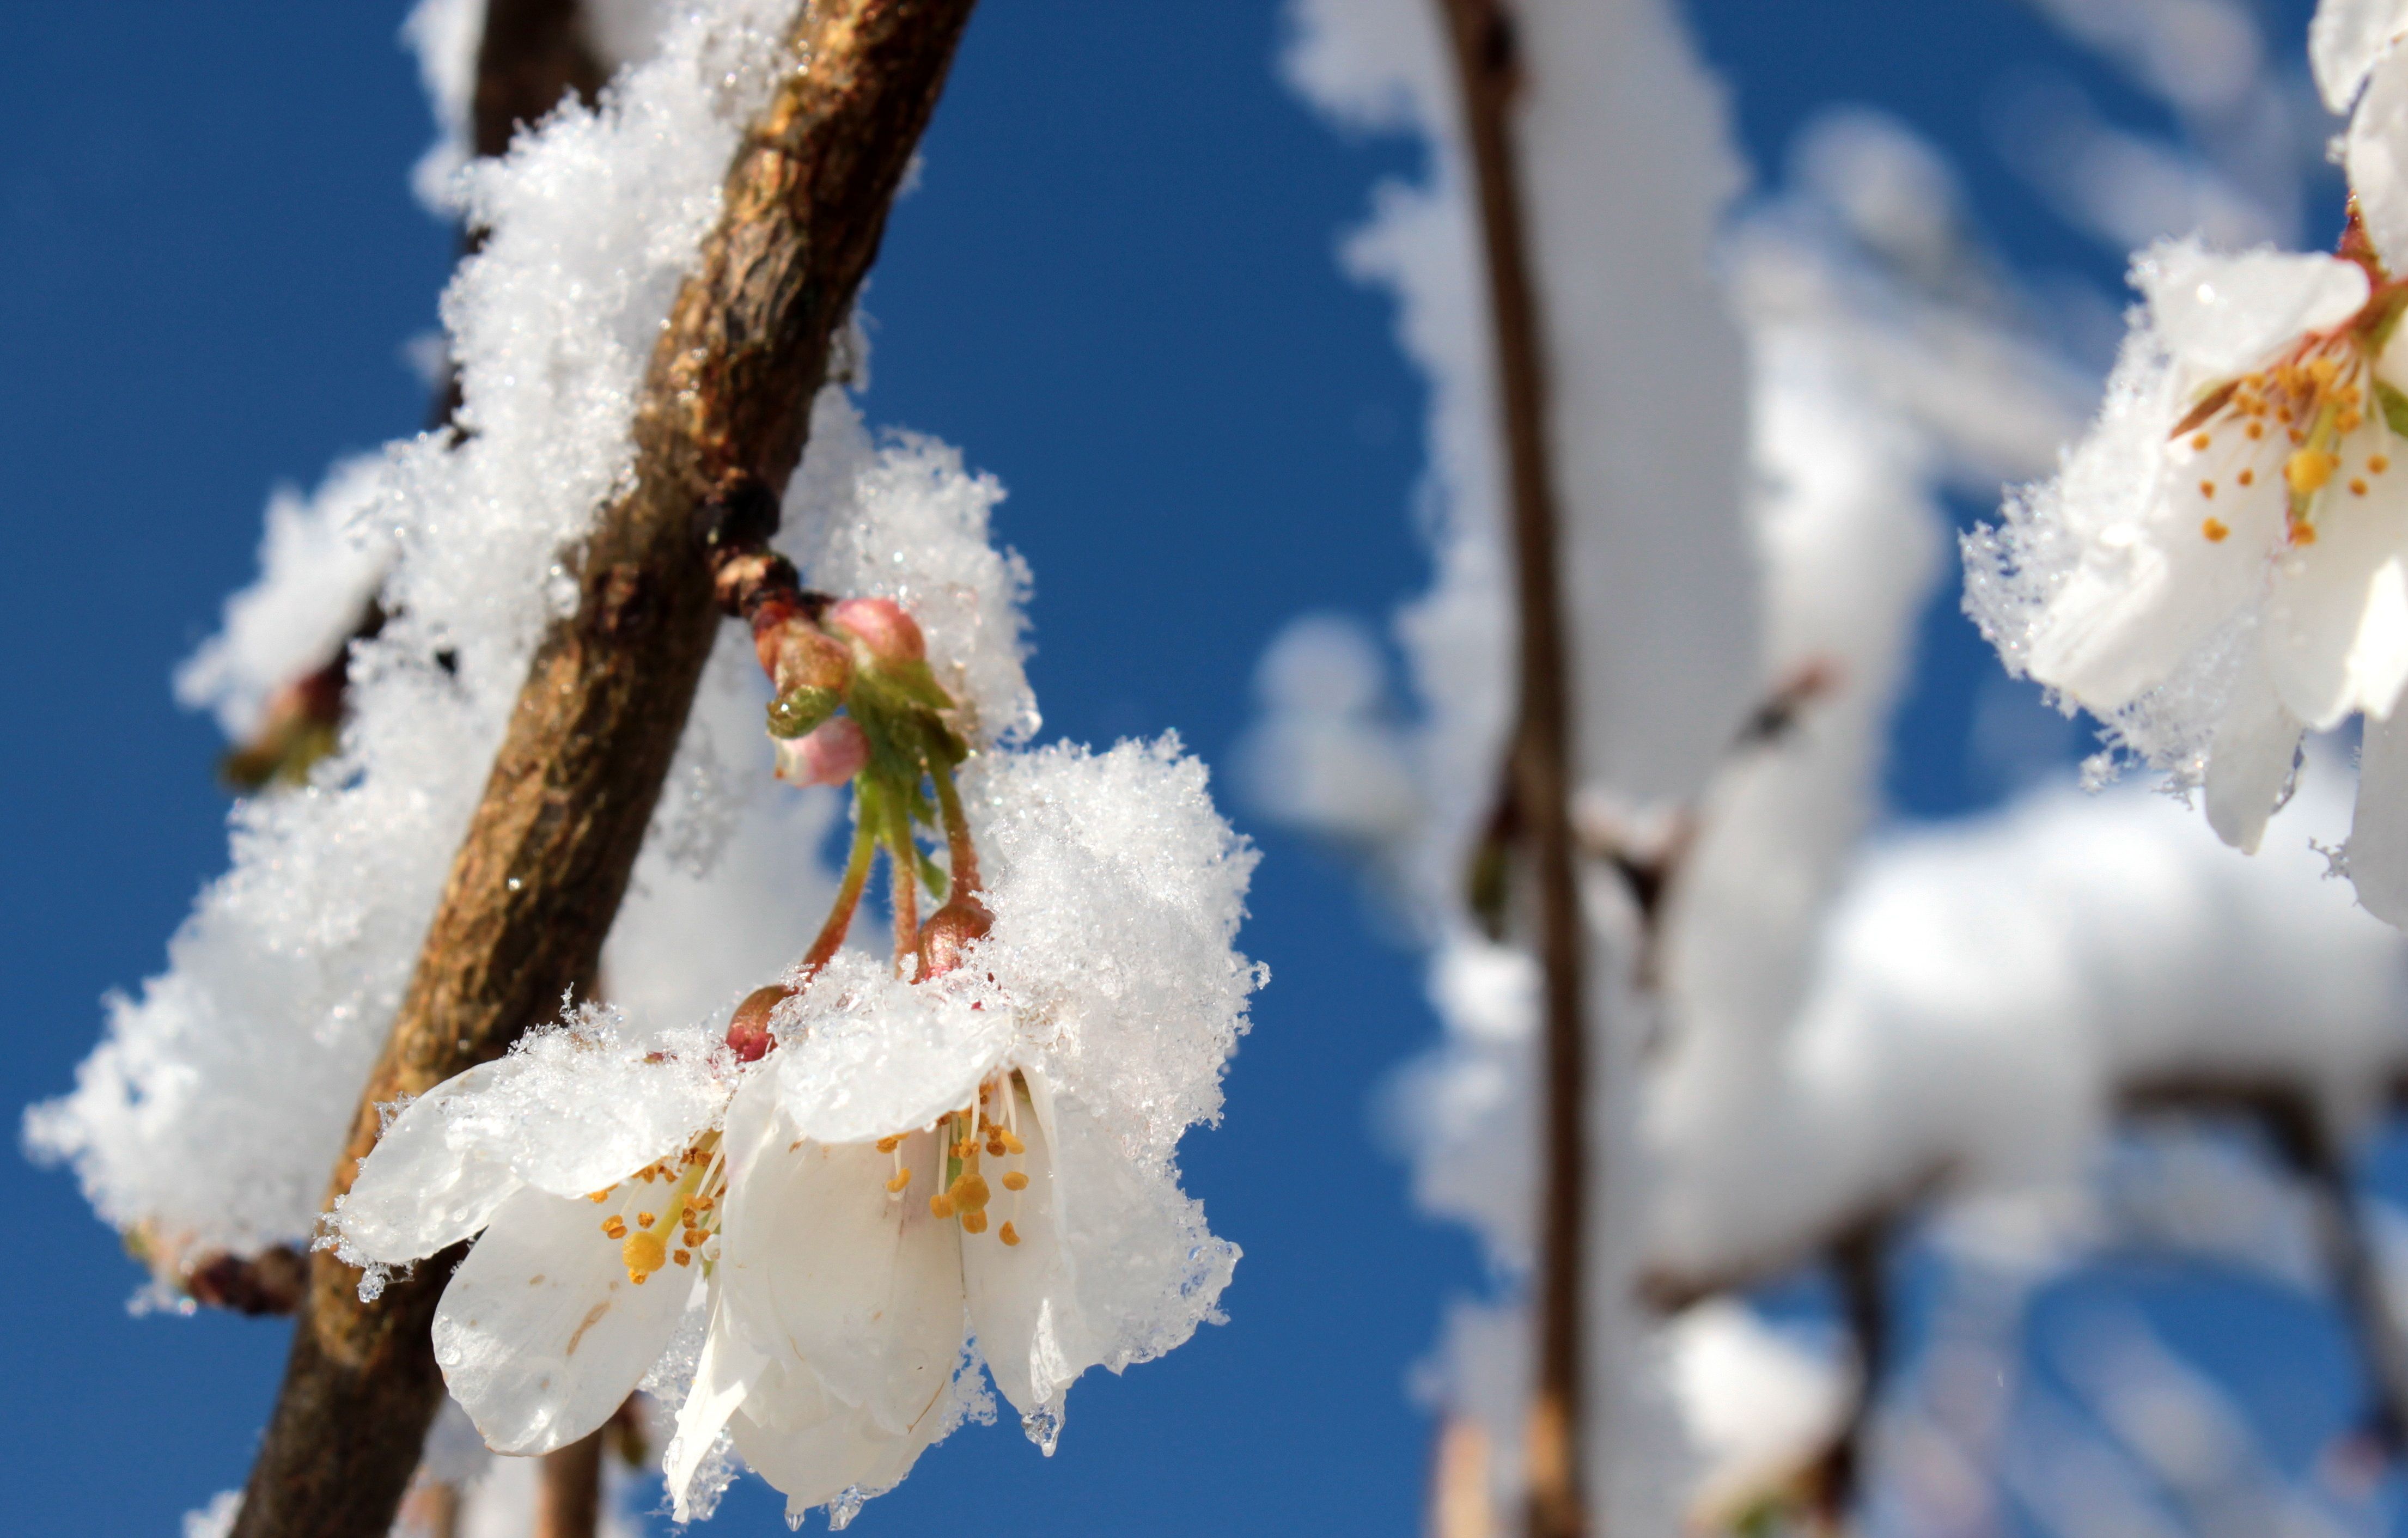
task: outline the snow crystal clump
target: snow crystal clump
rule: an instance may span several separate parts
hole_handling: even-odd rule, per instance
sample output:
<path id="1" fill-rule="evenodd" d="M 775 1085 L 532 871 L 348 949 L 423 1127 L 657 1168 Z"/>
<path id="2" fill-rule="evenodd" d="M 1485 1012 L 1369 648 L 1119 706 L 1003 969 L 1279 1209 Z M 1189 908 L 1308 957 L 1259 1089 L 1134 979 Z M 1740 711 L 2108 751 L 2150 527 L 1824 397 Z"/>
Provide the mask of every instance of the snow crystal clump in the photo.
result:
<path id="1" fill-rule="evenodd" d="M 244 1251 L 306 1239 L 356 1095 L 395 1004 L 539 632 L 575 596 L 561 556 L 629 466 L 631 411 L 657 330 L 711 220 L 739 125 L 765 97 L 788 7 L 763 0 L 723 0 L 691 8 L 667 30 L 656 57 L 624 75 L 596 109 L 566 108 L 500 159 L 461 173 L 466 207 L 490 236 L 447 292 L 443 311 L 461 374 L 466 438 L 433 435 L 397 443 L 348 492 L 394 542 L 383 633 L 356 649 L 343 749 L 305 792 L 252 798 L 235 813 L 232 870 L 207 889 L 169 946 L 169 968 L 133 998 L 111 999 L 108 1034 L 67 1098 L 34 1109 L 26 1131 L 36 1154 L 72 1161 L 103 1217 L 123 1228 L 146 1221 L 194 1244 Z"/>

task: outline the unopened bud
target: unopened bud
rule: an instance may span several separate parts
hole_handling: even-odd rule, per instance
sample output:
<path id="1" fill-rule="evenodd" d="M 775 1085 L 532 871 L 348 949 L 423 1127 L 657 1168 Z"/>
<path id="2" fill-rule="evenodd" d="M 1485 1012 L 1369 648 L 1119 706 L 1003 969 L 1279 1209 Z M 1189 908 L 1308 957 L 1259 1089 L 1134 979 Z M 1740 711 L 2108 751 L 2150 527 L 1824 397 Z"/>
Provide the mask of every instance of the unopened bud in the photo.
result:
<path id="1" fill-rule="evenodd" d="M 740 1002 L 733 1013 L 724 1040 L 740 1062 L 758 1061 L 775 1045 L 770 1025 L 772 1013 L 790 995 L 789 990 L 779 984 L 758 988 Z"/>
<path id="2" fill-rule="evenodd" d="M 854 598 L 838 602 L 828 612 L 828 623 L 836 629 L 855 638 L 880 665 L 893 666 L 924 661 L 925 642 L 918 624 L 898 604 L 887 598 Z"/>
<path id="3" fill-rule="evenodd" d="M 770 735 L 782 740 L 799 738 L 816 729 L 832 716 L 841 700 L 834 690 L 823 687 L 805 686 L 785 692 L 767 706 L 767 728 Z"/>
<path id="4" fill-rule="evenodd" d="M 851 653 L 845 642 L 818 627 L 799 605 L 788 604 L 763 610 L 755 617 L 754 639 L 757 659 L 781 694 L 803 687 L 821 687 L 841 695 L 850 684 L 853 667 Z"/>
<path id="5" fill-rule="evenodd" d="M 920 978 L 924 980 L 947 973 L 959 966 L 969 944 L 990 933 L 994 922 L 992 914 L 974 894 L 965 893 L 953 898 L 928 917 L 919 931 L 916 947 Z"/>
<path id="6" fill-rule="evenodd" d="M 778 740 L 776 776 L 798 786 L 844 784 L 866 768 L 869 757 L 868 739 L 857 722 L 847 716 L 826 721 L 798 739 Z"/>

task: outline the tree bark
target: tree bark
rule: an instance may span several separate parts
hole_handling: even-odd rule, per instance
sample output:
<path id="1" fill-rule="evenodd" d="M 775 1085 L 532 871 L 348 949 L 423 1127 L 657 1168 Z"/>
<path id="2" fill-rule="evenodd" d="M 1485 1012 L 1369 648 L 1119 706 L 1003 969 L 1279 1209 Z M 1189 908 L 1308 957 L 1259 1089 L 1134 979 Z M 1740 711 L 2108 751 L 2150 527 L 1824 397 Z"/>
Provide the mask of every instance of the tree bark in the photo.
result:
<path id="1" fill-rule="evenodd" d="M 724 211 L 658 339 L 633 425 L 638 456 L 628 488 L 601 511 L 578 563 L 580 604 L 543 637 L 385 1047 L 360 1100 L 351 1139 L 334 1173 L 328 1201 L 347 1190 L 380 1130 L 378 1107 L 497 1056 L 518 1034 L 556 1009 L 563 989 L 593 975 L 685 720 L 715 629 L 714 577 L 724 550 L 696 517 L 732 482 L 781 487 L 802 454 L 810 402 L 824 378 L 831 334 L 842 322 L 881 239 L 891 199 L 936 101 L 972 0 L 816 0 L 787 38 L 798 61 L 746 135 L 726 180 Z M 358 1273 L 323 1251 L 316 1256 L 279 1401 L 247 1488 L 236 1538 L 382 1538 L 401 1496 L 441 1388 L 426 1329 L 452 1258 L 424 1264 L 371 1305 L 357 1300 Z"/>
<path id="2" fill-rule="evenodd" d="M 607 1427 L 543 1457 L 532 1538 L 595 1538 L 601 1509 L 601 1481 Z"/>
<path id="3" fill-rule="evenodd" d="M 1538 947 L 1543 973 L 1546 1111 L 1542 1142 L 1536 1390 L 1530 1422 L 1529 1532 L 1536 1538 L 1575 1538 L 1590 1530 L 1583 1488 L 1585 1254 L 1592 1156 L 1584 1119 L 1591 1091 L 1585 1028 L 1584 935 L 1570 814 L 1572 706 L 1558 550 L 1560 536 L 1548 436 L 1548 400 L 1541 323 L 1508 116 L 1521 78 L 1514 29 L 1503 0 L 1442 0 L 1455 61 L 1484 249 L 1518 587 L 1518 718 L 1508 769 L 1521 851 L 1535 879 Z"/>

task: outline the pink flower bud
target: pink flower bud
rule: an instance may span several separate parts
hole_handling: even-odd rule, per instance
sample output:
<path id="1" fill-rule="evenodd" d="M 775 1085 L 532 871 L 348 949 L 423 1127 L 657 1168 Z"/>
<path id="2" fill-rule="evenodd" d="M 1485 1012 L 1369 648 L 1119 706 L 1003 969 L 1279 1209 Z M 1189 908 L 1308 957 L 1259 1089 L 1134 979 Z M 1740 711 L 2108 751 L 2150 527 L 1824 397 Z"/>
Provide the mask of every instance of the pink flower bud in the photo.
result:
<path id="1" fill-rule="evenodd" d="M 735 1010 L 724 1040 L 740 1062 L 753 1062 L 765 1056 L 775 1044 L 770 1023 L 775 1009 L 792 995 L 789 989 L 778 984 L 761 987 L 746 997 Z"/>
<path id="2" fill-rule="evenodd" d="M 836 629 L 857 639 L 880 665 L 895 666 L 925 660 L 925 641 L 916 622 L 896 603 L 887 598 L 857 598 L 839 601 L 827 612 L 828 623 Z"/>
<path id="3" fill-rule="evenodd" d="M 847 715 L 827 721 L 799 739 L 778 740 L 776 776 L 798 786 L 843 784 L 855 777 L 868 763 L 869 747 L 866 734 L 857 723 Z"/>
<path id="4" fill-rule="evenodd" d="M 993 927 L 993 914 L 973 894 L 965 893 L 949 900 L 927 919 L 919 931 L 916 947 L 919 963 L 919 979 L 924 981 L 958 968 L 969 944 L 988 934 Z"/>

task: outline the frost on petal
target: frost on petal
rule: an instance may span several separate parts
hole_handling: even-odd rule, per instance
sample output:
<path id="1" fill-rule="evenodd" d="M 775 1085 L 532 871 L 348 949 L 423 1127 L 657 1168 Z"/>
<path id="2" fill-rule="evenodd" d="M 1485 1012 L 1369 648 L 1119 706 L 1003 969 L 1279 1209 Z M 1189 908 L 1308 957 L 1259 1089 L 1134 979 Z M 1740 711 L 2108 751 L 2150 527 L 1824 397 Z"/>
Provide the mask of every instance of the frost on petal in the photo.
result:
<path id="1" fill-rule="evenodd" d="M 990 1212 L 996 1223 L 1010 1223 L 1018 1243 L 1007 1246 L 993 1233 L 964 1238 L 961 1261 L 972 1330 L 996 1387 L 1052 1452 L 1051 1434 L 1059 1426 L 1062 1393 L 1082 1372 L 1102 1360 L 1086 1326 L 1062 1241 L 1059 1191 L 1053 1166 L 1053 1098 L 1040 1074 L 1025 1074 L 1029 1096 L 1020 1100 L 1017 1125 L 1026 1149 L 1015 1166 L 1028 1177 L 1025 1189 L 996 1193 Z"/>
<path id="2" fill-rule="evenodd" d="M 2364 305 L 2370 292 L 2365 271 L 2355 263 L 2322 254 L 2260 251 L 2230 256 L 2208 252 L 2194 241 L 2162 243 L 2136 262 L 2132 280 L 2146 297 L 2157 336 L 2195 374 L 2191 385 L 2244 372 L 2294 337 L 2340 324 Z"/>
<path id="3" fill-rule="evenodd" d="M 795 1525 L 814 1506 L 853 1507 L 898 1484 L 927 1446 L 953 1427 L 949 1380 L 935 1412 L 899 1435 L 882 1430 L 867 1413 L 829 1395 L 809 1370 L 781 1365 L 771 1366 L 729 1424 L 737 1449 L 747 1464 L 787 1497 L 786 1516 Z"/>
<path id="4" fill-rule="evenodd" d="M 495 1452 L 522 1455 L 552 1451 L 597 1429 L 619 1407 L 664 1351 L 692 1292 L 692 1269 L 666 1266 L 639 1286 L 631 1280 L 620 1243 L 602 1229 L 614 1216 L 635 1230 L 649 1187 L 632 1183 L 600 1204 L 524 1188 L 504 1203 L 452 1279 L 432 1325 L 435 1355 L 451 1390 Z"/>
<path id="5" fill-rule="evenodd" d="M 2345 163 L 2350 187 L 2357 197 L 2367 231 L 2386 266 L 2396 271 L 2408 262 L 2408 49 L 2393 48 L 2374 65 L 2346 136 Z"/>
<path id="6" fill-rule="evenodd" d="M 936 1140 L 924 1133 L 907 1138 L 903 1151 L 913 1176 L 904 1194 L 889 1193 L 894 1160 L 866 1143 L 836 1146 L 804 1141 L 780 1117 L 727 1198 L 720 1266 L 722 1303 L 733 1327 L 788 1372 L 807 1365 L 837 1398 L 864 1410 L 884 1433 L 903 1435 L 941 1409 L 965 1334 L 957 1229 L 930 1215 L 925 1194 L 939 1187 Z"/>
<path id="7" fill-rule="evenodd" d="M 1055 1317 L 1064 1366 L 1075 1373 L 1083 1359 L 1118 1371 L 1132 1363 L 1153 1359 L 1186 1342 L 1201 1323 L 1220 1321 L 1218 1301 L 1242 1252 L 1209 1230 L 1201 1204 L 1180 1189 L 1175 1170 L 1166 1162 L 1132 1160 L 1112 1117 L 1072 1096 L 1056 1092 L 1049 1127 L 1057 1235 L 1073 1303 Z"/>
<path id="8" fill-rule="evenodd" d="M 2256 854 L 2267 821 L 2281 803 L 2292 781 L 2303 726 L 2285 706 L 2267 679 L 2257 649 L 2251 646 L 2216 728 L 2204 781 L 2205 815 L 2211 826 L 2224 841 L 2246 854 Z"/>
<path id="9" fill-rule="evenodd" d="M 612 1031 L 580 1028 L 540 1031 L 523 1039 L 509 1059 L 519 1071 L 448 1108 L 452 1143 L 503 1159 L 528 1184 L 557 1196 L 581 1196 L 622 1181 L 658 1158 L 676 1155 L 718 1118 L 729 1094 L 709 1038 L 700 1030 L 682 1030 L 638 1042 L 625 1041 Z"/>
<path id="10" fill-rule="evenodd" d="M 2309 27 L 2308 49 L 2314 75 L 2326 106 L 2336 115 L 2346 113 L 2380 54 L 2408 22 L 2408 8 L 2399 0 L 2321 0 Z"/>
<path id="11" fill-rule="evenodd" d="M 2408 672 L 2408 485 L 2387 477 L 2371 496 L 2333 497 L 2316 519 L 2315 541 L 2291 550 L 2277 563 L 2263 610 L 2262 639 L 2269 675 L 2286 705 L 2312 729 L 2326 730 L 2355 711 L 2387 713 Z"/>
<path id="12" fill-rule="evenodd" d="M 357 1178 L 332 1217 L 342 1258 L 352 1264 L 399 1265 L 433 1254 L 482 1229 L 499 1205 L 523 1184 L 505 1160 L 480 1149 L 456 1144 L 449 1135 L 453 1108 L 521 1071 L 514 1058 L 470 1069 L 415 1100 L 396 1115 L 360 1168 Z"/>
<path id="13" fill-rule="evenodd" d="M 2362 907 L 2396 927 L 2408 928 L 2408 712 L 2394 712 L 2388 719 L 2369 719 L 2365 726 L 2355 812 L 2347 845 L 2347 869 Z"/>
<path id="14" fill-rule="evenodd" d="M 687 1395 L 676 1416 L 674 1434 L 662 1458 L 663 1476 L 676 1522 L 684 1523 L 695 1519 L 695 1482 L 712 1448 L 770 1364 L 768 1357 L 726 1327 L 720 1307 L 720 1291 L 714 1286 L 710 1322 Z"/>
<path id="15" fill-rule="evenodd" d="M 1113 1125 L 1133 1153 L 1166 1159 L 1184 1128 L 1218 1114 L 1222 1071 L 1247 1022 L 1247 1000 L 1263 973 L 1233 947 L 1256 853 L 1213 810 L 1204 768 L 1169 735 L 1153 743 L 1124 742 L 1100 755 L 1070 744 L 988 759 L 964 789 L 983 852 L 994 929 L 978 953 L 1031 1038 L 1044 1046 L 1054 1085 L 1101 1114 L 1107 1106 L 1121 1114 Z"/>
<path id="16" fill-rule="evenodd" d="M 970 1104 L 978 1086 L 1000 1065 L 1013 1042 L 1013 1015 L 1008 1009 L 973 1007 L 973 1000 L 896 981 L 885 965 L 855 951 L 840 954 L 776 1020 L 784 1043 L 772 1058 L 781 1105 L 799 1134 L 830 1144 L 868 1143 L 893 1132 L 928 1126 L 943 1114 Z"/>

